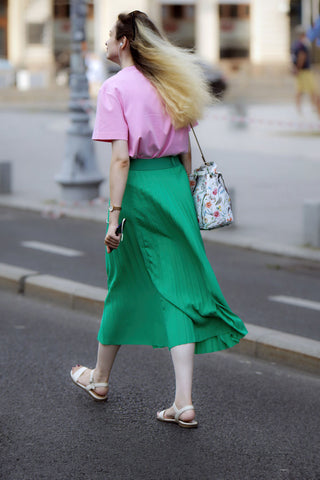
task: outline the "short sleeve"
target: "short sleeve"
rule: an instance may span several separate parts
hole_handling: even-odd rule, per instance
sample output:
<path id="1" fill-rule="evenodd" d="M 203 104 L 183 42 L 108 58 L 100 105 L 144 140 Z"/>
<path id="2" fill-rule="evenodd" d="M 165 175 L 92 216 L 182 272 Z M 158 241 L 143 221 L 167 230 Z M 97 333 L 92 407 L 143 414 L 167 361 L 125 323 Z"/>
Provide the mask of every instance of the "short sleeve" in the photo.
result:
<path id="1" fill-rule="evenodd" d="M 100 90 L 98 95 L 96 116 L 92 139 L 98 141 L 128 140 L 128 126 L 125 119 L 122 106 L 119 99 L 114 92 L 107 88 L 107 85 L 103 85 Z"/>

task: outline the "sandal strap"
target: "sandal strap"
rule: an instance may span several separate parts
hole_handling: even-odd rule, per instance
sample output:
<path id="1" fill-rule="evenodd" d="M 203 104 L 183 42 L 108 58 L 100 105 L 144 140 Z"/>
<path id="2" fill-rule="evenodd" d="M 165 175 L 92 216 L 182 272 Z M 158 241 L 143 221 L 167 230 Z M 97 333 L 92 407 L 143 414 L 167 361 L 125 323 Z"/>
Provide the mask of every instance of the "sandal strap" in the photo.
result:
<path id="1" fill-rule="evenodd" d="M 73 374 L 73 380 L 77 382 L 79 378 L 84 372 L 86 369 L 87 371 L 87 367 L 84 367 L 84 366 L 80 368 Z"/>
<path id="2" fill-rule="evenodd" d="M 92 383 L 88 384 L 85 388 L 88 390 L 95 390 L 97 388 L 102 387 L 106 388 L 108 387 L 108 383 L 104 382 L 105 383 Z"/>
<path id="3" fill-rule="evenodd" d="M 185 406 L 180 409 L 177 408 L 175 403 L 174 402 L 173 406 L 175 413 L 175 419 L 178 421 L 181 414 L 188 410 L 194 410 L 194 406 L 193 405 L 189 405 Z"/>
<path id="4" fill-rule="evenodd" d="M 92 370 L 90 374 L 90 383 L 85 387 L 89 392 L 89 390 L 93 390 L 99 387 L 104 387 L 104 388 L 108 387 L 108 383 L 106 382 L 95 383 L 94 380 L 94 370 Z"/>
<path id="5" fill-rule="evenodd" d="M 158 418 L 162 419 L 163 420 L 167 420 L 166 416 L 165 418 L 164 415 L 166 411 L 167 410 L 163 410 L 159 412 Z"/>

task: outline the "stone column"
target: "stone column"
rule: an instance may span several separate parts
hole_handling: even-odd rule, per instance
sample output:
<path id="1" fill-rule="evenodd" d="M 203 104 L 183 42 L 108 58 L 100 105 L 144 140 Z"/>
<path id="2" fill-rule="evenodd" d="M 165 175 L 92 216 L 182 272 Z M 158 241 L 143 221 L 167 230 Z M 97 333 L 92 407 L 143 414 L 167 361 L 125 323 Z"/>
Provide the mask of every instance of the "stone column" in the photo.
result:
<path id="1" fill-rule="evenodd" d="M 199 55 L 206 60 L 212 63 L 218 63 L 220 55 L 219 34 L 219 19 L 218 0 L 199 0 L 195 2 L 196 6 L 196 50 Z"/>
<path id="2" fill-rule="evenodd" d="M 8 2 L 8 60 L 15 66 L 20 66 L 24 63 L 26 44 L 26 31 L 24 17 L 25 6 L 26 0 L 12 0 Z"/>
<path id="3" fill-rule="evenodd" d="M 252 63 L 256 65 L 279 64 L 287 64 L 290 60 L 290 40 L 289 17 L 287 13 L 289 10 L 289 0 L 270 0 L 266 1 L 256 0 L 252 0 L 251 5 L 251 31 L 250 58 Z"/>

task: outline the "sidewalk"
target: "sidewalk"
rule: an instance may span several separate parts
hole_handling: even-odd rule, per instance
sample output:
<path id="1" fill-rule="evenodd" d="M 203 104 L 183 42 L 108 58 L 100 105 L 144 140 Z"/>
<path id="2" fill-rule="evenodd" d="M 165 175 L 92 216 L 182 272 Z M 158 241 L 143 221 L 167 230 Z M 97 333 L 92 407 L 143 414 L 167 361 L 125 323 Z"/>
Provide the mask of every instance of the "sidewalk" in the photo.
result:
<path id="1" fill-rule="evenodd" d="M 294 95 L 295 79 L 290 73 L 283 70 L 277 72 L 273 67 L 265 68 L 260 72 L 251 72 L 248 66 L 243 65 L 237 73 L 231 73 L 229 68 L 226 75 L 228 83 L 228 88 L 226 92 L 224 101 L 229 104 L 236 102 L 240 99 L 248 104 L 261 103 L 283 103 L 290 102 Z M 4 88 L 0 89 L 0 106 L 4 108 L 7 107 L 17 109 L 22 107 L 36 111 L 42 110 L 61 111 L 66 111 L 68 107 L 68 102 L 70 93 L 68 87 L 64 86 L 51 86 L 47 88 L 19 91 L 16 87 Z M 92 96 L 92 103 L 96 105 L 96 93 Z M 223 66 L 222 70 L 227 70 Z"/>

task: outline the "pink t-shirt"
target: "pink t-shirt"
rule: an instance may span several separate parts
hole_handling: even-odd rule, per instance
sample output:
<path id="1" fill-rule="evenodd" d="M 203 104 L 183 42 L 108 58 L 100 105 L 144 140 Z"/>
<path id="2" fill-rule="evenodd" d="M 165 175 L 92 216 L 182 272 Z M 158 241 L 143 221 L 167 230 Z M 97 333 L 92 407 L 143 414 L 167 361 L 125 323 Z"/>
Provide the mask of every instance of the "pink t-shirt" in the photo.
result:
<path id="1" fill-rule="evenodd" d="M 105 81 L 99 91 L 95 124 L 92 139 L 99 141 L 126 140 L 128 144 L 129 156 L 135 158 L 153 158 L 174 155 L 188 151 L 188 128 L 174 129 L 170 118 L 156 90 L 146 77 L 134 66 L 130 66 L 123 69 L 118 73 Z"/>

